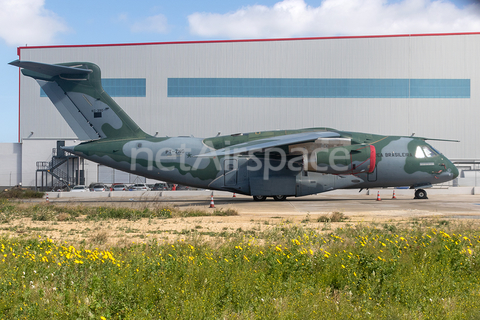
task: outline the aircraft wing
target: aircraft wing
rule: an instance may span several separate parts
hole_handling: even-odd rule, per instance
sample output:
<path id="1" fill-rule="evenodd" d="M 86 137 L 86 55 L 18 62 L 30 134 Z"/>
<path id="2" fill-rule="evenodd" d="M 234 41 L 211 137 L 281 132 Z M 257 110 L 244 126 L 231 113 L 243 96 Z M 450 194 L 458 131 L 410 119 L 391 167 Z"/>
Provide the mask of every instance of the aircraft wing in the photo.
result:
<path id="1" fill-rule="evenodd" d="M 305 133 L 300 133 L 261 139 L 238 144 L 229 147 L 198 155 L 197 157 L 203 157 L 224 156 L 235 155 L 252 152 L 258 152 L 268 148 L 279 147 L 308 142 L 313 142 L 320 138 L 337 138 L 342 136 L 336 132 L 303 132 Z"/>
<path id="2" fill-rule="evenodd" d="M 458 140 L 448 139 L 444 139 L 430 138 L 420 137 L 416 137 L 417 139 L 421 139 L 427 141 L 425 140 L 436 141 L 453 142 L 461 142 Z"/>

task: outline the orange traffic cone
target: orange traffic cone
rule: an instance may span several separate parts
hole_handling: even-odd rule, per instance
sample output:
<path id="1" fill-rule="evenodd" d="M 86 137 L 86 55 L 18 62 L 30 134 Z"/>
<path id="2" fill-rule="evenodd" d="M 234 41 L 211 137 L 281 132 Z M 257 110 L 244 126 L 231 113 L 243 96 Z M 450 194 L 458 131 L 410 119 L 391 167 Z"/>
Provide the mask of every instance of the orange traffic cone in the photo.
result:
<path id="1" fill-rule="evenodd" d="M 380 194 L 378 190 L 377 197 L 376 201 L 381 201 Z"/>
<path id="2" fill-rule="evenodd" d="M 237 197 L 236 196 L 235 192 L 234 194 L 233 192 L 233 198 Z"/>
<path id="3" fill-rule="evenodd" d="M 397 199 L 395 192 L 395 188 L 393 191 L 393 194 L 392 199 Z"/>
<path id="4" fill-rule="evenodd" d="M 215 208 L 214 204 L 213 195 L 212 193 L 211 197 L 210 208 Z"/>
<path id="5" fill-rule="evenodd" d="M 47 192 L 46 197 L 46 202 L 49 203 L 49 197 Z"/>

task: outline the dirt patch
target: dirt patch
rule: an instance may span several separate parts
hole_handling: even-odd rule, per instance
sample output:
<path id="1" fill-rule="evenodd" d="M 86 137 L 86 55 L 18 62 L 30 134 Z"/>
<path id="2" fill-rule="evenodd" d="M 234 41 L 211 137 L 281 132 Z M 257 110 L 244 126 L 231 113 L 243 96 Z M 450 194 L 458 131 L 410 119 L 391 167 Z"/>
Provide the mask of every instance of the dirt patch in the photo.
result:
<path id="1" fill-rule="evenodd" d="M 168 242 L 192 237 L 205 239 L 226 240 L 232 235 L 242 233 L 246 236 L 253 237 L 274 228 L 281 228 L 286 225 L 296 225 L 313 229 L 320 233 L 329 233 L 340 227 L 355 226 L 361 224 L 390 228 L 396 228 L 405 225 L 417 225 L 426 219 L 431 223 L 441 225 L 442 221 L 456 221 L 474 227 L 480 225 L 479 205 L 480 201 L 478 197 L 471 198 L 439 199 L 428 202 L 415 202 L 411 200 L 385 201 L 380 203 L 363 197 L 330 199 L 313 198 L 309 201 L 265 201 L 260 203 L 239 197 L 241 199 L 221 198 L 216 201 L 216 209 L 225 209 L 233 208 L 240 213 L 236 216 L 217 216 L 174 218 L 163 219 L 158 217 L 133 220 L 120 219 L 88 220 L 83 215 L 70 219 L 67 214 L 58 214 L 54 221 L 36 221 L 29 217 L 15 218 L 0 224 L 0 235 L 10 237 L 47 237 L 58 243 L 66 241 L 71 244 L 82 244 L 99 247 L 151 241 Z M 52 205 L 68 208 L 81 206 L 90 207 L 123 207 L 135 209 L 174 207 L 184 210 L 193 209 L 210 210 L 208 199 L 180 200 L 167 201 L 106 201 L 66 202 L 56 201 Z M 332 222 L 324 218 L 333 212 L 341 212 L 347 219 L 342 222 Z M 25 209 L 41 202 L 27 201 L 17 205 L 19 209 Z"/>

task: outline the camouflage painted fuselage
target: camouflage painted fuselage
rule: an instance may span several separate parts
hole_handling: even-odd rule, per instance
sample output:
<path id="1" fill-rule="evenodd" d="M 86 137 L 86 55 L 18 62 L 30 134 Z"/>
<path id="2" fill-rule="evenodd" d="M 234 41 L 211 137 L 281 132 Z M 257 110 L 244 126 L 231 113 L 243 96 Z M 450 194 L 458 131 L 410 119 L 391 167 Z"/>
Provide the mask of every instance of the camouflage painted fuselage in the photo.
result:
<path id="1" fill-rule="evenodd" d="M 104 139 L 97 141 L 83 143 L 68 150 L 90 160 L 121 170 L 138 174 L 149 178 L 196 187 L 230 191 L 250 195 L 271 195 L 302 196 L 342 188 L 405 187 L 420 188 L 454 179 L 458 174 L 456 167 L 445 157 L 437 152 L 422 139 L 418 138 L 395 136 L 388 136 L 338 131 L 326 128 L 312 128 L 300 130 L 276 131 L 260 132 L 210 138 L 172 137 L 165 138 L 147 137 L 140 139 Z M 269 158 L 264 157 L 264 152 L 223 156 L 197 157 L 203 154 L 227 147 L 235 148 L 239 144 L 271 137 L 312 131 L 317 132 L 337 132 L 340 137 L 350 140 L 352 146 L 373 146 L 375 150 L 375 160 L 374 169 L 370 172 L 353 172 L 349 171 L 334 173 L 317 172 L 305 169 L 303 157 L 291 155 L 286 151 L 284 165 L 280 168 L 281 154 L 271 153 Z M 434 152 L 427 155 L 417 150 L 425 146 Z"/>

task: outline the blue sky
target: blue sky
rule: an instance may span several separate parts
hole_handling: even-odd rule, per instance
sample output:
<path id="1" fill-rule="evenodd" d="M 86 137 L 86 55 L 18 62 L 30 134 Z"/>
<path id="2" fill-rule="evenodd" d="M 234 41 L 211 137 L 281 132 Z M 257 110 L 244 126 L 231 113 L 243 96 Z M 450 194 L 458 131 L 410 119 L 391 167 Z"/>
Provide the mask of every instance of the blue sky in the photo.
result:
<path id="1" fill-rule="evenodd" d="M 269 38 L 283 38 L 349 35 L 372 35 L 421 33 L 480 32 L 480 3 L 473 0 L 275 0 L 251 0 L 229 1 L 211 0 L 197 1 L 183 0 L 106 1 L 96 0 L 69 1 L 61 0 L 0 0 L 0 76 L 1 80 L 0 95 L 0 142 L 18 142 L 18 70 L 7 63 L 17 59 L 16 47 L 27 45 L 65 45 L 210 40 Z"/>

